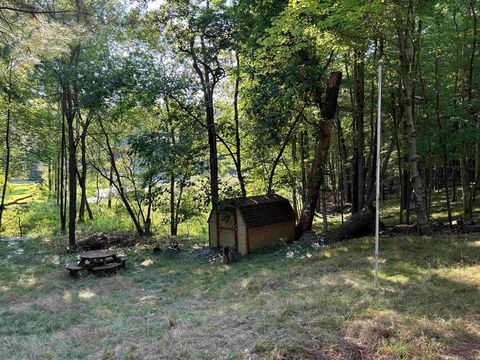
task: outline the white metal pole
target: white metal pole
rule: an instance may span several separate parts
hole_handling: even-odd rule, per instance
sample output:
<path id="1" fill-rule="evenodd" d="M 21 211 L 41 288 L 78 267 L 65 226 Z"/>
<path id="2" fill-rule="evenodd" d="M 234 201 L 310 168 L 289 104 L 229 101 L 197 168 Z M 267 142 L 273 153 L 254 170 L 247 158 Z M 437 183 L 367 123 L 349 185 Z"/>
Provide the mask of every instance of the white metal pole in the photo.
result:
<path id="1" fill-rule="evenodd" d="M 381 152 L 381 112 L 382 90 L 382 80 L 383 60 L 381 59 L 378 66 L 378 94 L 377 117 L 377 143 L 376 166 L 376 185 L 375 226 L 375 242 L 374 265 L 374 288 L 377 289 L 378 287 L 378 272 L 379 250 L 379 236 L 380 214 L 380 176 L 381 166 L 380 162 L 381 158 L 380 154 Z"/>

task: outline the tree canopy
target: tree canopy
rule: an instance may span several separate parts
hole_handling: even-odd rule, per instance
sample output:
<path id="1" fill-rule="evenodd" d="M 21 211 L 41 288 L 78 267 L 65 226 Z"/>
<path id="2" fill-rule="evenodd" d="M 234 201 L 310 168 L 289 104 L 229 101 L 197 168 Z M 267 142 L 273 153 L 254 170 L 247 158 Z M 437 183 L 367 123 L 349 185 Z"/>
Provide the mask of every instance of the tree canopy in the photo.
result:
<path id="1" fill-rule="evenodd" d="M 108 207 L 114 197 L 140 235 L 150 234 L 168 223 L 170 234 L 177 234 L 180 222 L 205 215 L 224 199 L 276 192 L 292 200 L 299 222 L 299 234 L 310 229 L 316 213 L 323 216 L 323 230 L 328 232 L 328 215 L 341 213 L 342 222 L 372 210 L 375 178 L 377 70 L 380 59 L 384 62 L 382 185 L 384 198 L 394 197 L 399 204 L 398 223 L 416 223 L 421 233 L 432 230 L 432 193 L 443 193 L 448 222 L 452 225 L 451 203 L 461 199 L 463 220 L 474 221 L 473 207 L 480 175 L 478 21 L 479 2 L 474 0 L 442 1 L 392 0 L 358 1 L 261 1 L 193 0 L 147 1 L 95 0 L 97 1 L 5 1 L 0 7 L 0 93 L 2 138 L 0 142 L 3 192 L 0 212 L 8 211 L 5 202 L 9 180 L 26 178 L 42 182 L 48 187 L 48 196 L 59 215 L 59 231 L 69 233 L 70 247 L 75 247 L 76 222 L 91 221 L 103 211 L 98 207 L 100 190 L 108 189 Z M 96 187 L 98 205 L 91 203 L 91 188 Z"/>

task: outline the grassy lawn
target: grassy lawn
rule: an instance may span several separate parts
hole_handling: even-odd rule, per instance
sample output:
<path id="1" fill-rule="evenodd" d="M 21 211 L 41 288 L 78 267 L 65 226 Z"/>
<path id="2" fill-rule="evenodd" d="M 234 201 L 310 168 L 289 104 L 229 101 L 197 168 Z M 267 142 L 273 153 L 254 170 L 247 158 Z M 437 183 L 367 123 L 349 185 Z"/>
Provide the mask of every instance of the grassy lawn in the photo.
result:
<path id="1" fill-rule="evenodd" d="M 63 265 L 74 260 L 75 255 L 59 253 L 41 237 L 30 239 L 2 239 L 0 245 L 0 358 L 64 359 L 85 358 L 103 359 L 214 358 L 330 358 L 398 359 L 405 358 L 428 359 L 479 359 L 480 352 L 480 236 L 464 236 L 430 237 L 406 237 L 383 238 L 381 244 L 381 290 L 372 291 L 372 238 L 364 238 L 327 248 L 316 248 L 302 242 L 244 257 L 229 266 L 210 261 L 212 257 L 203 249 L 191 249 L 172 255 L 155 253 L 147 246 L 124 250 L 129 257 L 128 267 L 115 276 L 107 278 L 88 277 L 78 280 L 69 279 Z"/>
<path id="2" fill-rule="evenodd" d="M 5 229 L 0 240 L 0 359 L 75 359 L 80 358 L 103 359 L 217 359 L 405 359 L 480 359 L 480 235 L 436 235 L 432 237 L 416 237 L 400 236 L 381 239 L 380 291 L 373 291 L 373 239 L 369 237 L 323 248 L 304 243 L 296 243 L 247 256 L 228 267 L 211 259 L 215 256 L 206 249 L 191 244 L 206 241 L 205 218 L 192 219 L 181 226 L 180 233 L 194 235 L 194 242 L 182 243 L 185 250 L 177 254 L 154 253 L 151 244 L 118 250 L 129 256 L 128 268 L 109 278 L 88 277 L 77 280 L 70 279 L 64 266 L 75 261 L 75 255 L 64 252 L 65 238 L 59 235 L 58 212 L 54 203 L 44 201 L 45 191 L 31 184 L 15 184 L 10 188 L 8 201 L 32 194 L 29 204 L 10 208 L 6 213 Z M 108 209 L 101 203 L 91 205 L 96 218 L 78 226 L 79 237 L 100 231 L 132 231 L 132 226 L 121 205 Z M 391 199 L 382 205 L 382 221 L 391 226 L 398 222 L 398 201 Z M 441 193 L 433 193 L 432 219 L 446 222 L 445 205 Z M 454 219 L 461 216 L 461 201 L 452 204 Z M 330 227 L 341 225 L 341 216 L 329 216 Z M 321 230 L 321 219 L 317 217 L 315 227 Z M 480 209 L 479 200 L 474 208 L 478 215 Z M 166 229 L 158 228 L 156 234 L 166 233 Z M 25 238 L 18 237 L 21 229 Z"/>

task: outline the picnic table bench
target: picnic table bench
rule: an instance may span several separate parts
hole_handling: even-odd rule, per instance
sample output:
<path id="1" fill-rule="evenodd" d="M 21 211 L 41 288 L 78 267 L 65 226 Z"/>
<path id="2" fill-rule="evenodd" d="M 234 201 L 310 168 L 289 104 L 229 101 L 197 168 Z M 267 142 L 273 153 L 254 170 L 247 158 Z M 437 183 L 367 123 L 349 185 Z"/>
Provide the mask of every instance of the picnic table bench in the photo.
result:
<path id="1" fill-rule="evenodd" d="M 66 266 L 67 270 L 69 270 L 70 274 L 70 276 L 74 278 L 78 278 L 79 277 L 79 273 L 82 269 L 83 268 L 77 265 L 72 265 L 70 264 Z"/>
<path id="2" fill-rule="evenodd" d="M 78 278 L 80 271 L 84 269 L 93 273 L 109 275 L 115 273 L 120 267 L 125 268 L 127 259 L 127 256 L 119 256 L 116 251 L 110 250 L 94 250 L 96 251 L 91 251 L 80 254 L 80 261 L 75 265 L 67 265 L 67 269 L 70 271 L 70 275 L 75 278 Z"/>

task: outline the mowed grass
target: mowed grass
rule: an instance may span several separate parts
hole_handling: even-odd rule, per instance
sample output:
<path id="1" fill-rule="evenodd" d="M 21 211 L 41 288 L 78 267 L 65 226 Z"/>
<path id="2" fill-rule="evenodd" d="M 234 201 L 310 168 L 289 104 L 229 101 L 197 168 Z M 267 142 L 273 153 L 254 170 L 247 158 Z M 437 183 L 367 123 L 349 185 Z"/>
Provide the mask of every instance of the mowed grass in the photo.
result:
<path id="1" fill-rule="evenodd" d="M 329 358 L 338 359 L 480 359 L 480 235 L 428 237 L 394 237 L 381 239 L 380 290 L 373 291 L 372 238 L 362 238 L 322 249 L 300 242 L 243 257 L 230 266 L 210 261 L 213 256 L 204 249 L 185 250 L 178 254 L 155 253 L 148 246 L 121 250 L 129 256 L 128 267 L 115 276 L 107 278 L 88 277 L 76 280 L 68 278 L 64 265 L 75 260 L 75 255 L 58 253 L 41 237 L 32 239 L 4 239 L 0 241 L 0 359 L 159 359 L 240 359 L 244 358 L 275 359 Z"/>
<path id="2" fill-rule="evenodd" d="M 212 261 L 213 253 L 184 245 L 185 251 L 171 255 L 154 253 L 152 247 L 144 246 L 119 250 L 129 256 L 128 268 L 109 278 L 88 277 L 78 280 L 68 278 L 64 265 L 75 261 L 75 255 L 62 252 L 66 239 L 59 235 L 58 210 L 53 201 L 45 202 L 45 190 L 30 184 L 14 184 L 10 189 L 8 198 L 13 199 L 33 193 L 34 197 L 27 206 L 12 207 L 6 213 L 4 239 L 0 239 L 0 359 L 73 359 L 80 358 L 103 359 L 233 359 L 252 358 L 264 359 L 480 359 L 480 235 L 437 235 L 433 237 L 394 237 L 381 239 L 380 291 L 373 291 L 373 241 L 371 237 L 350 241 L 327 248 L 320 248 L 300 242 L 240 258 L 238 262 L 228 266 Z M 94 232 L 118 230 L 132 231 L 132 226 L 122 206 L 115 203 L 111 210 L 104 204 L 92 204 L 95 220 L 78 226 L 79 238 Z M 180 233 L 196 235 L 201 243 L 205 241 L 205 218 L 199 218 L 181 225 Z M 382 220 L 388 225 L 398 224 L 398 200 L 391 199 L 382 204 Z M 432 219 L 447 222 L 443 193 L 433 193 Z M 461 201 L 453 204 L 454 219 L 461 217 Z M 341 217 L 329 216 L 330 227 L 340 226 Z M 155 229 L 156 234 L 167 233 L 163 224 Z M 321 218 L 316 218 L 316 228 L 321 230 Z M 20 227 L 27 238 L 18 238 Z"/>

